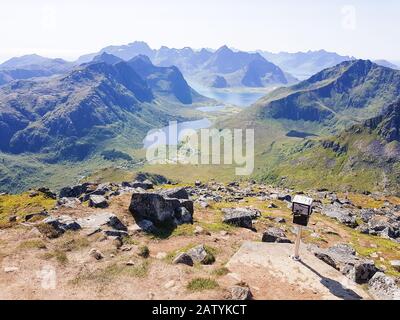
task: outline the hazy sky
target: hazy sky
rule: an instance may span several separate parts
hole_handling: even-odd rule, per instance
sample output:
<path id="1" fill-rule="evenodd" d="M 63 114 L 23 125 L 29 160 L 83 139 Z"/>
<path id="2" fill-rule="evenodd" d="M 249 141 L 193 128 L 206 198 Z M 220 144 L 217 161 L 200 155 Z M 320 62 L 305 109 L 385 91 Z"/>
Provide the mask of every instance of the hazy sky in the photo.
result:
<path id="1" fill-rule="evenodd" d="M 249 50 L 261 49 L 275 52 L 280 51 L 287 51 L 291 52 L 324 49 L 362 58 L 380 58 L 400 60 L 400 1 L 395 0 L 244 0 L 82 0 L 1 0 L 0 5 L 0 61 L 22 54 L 35 53 L 51 57 L 60 57 L 72 60 L 85 53 L 95 52 L 105 46 L 112 44 L 125 44 L 138 40 L 146 41 L 155 48 L 165 45 L 172 47 L 181 47 L 190 46 L 196 48 L 204 47 L 217 48 L 224 44 L 238 49 Z"/>

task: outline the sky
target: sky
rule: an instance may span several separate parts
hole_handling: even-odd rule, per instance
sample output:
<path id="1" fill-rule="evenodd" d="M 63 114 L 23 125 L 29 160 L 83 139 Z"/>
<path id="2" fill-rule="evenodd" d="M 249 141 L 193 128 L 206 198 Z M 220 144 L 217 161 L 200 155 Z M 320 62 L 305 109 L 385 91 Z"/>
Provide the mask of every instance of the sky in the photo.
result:
<path id="1" fill-rule="evenodd" d="M 395 0 L 225 0 L 69 0 L 1 0 L 0 5 L 0 63 L 11 57 L 34 53 L 50 57 L 57 57 L 73 60 L 85 53 L 97 52 L 105 46 L 126 44 L 135 41 L 146 41 L 152 48 L 158 48 L 163 45 L 179 48 L 189 46 L 195 48 L 217 48 L 224 45 L 243 50 L 265 50 L 273 52 L 285 51 L 293 52 L 324 49 L 359 58 L 382 59 L 400 61 L 400 1 Z"/>

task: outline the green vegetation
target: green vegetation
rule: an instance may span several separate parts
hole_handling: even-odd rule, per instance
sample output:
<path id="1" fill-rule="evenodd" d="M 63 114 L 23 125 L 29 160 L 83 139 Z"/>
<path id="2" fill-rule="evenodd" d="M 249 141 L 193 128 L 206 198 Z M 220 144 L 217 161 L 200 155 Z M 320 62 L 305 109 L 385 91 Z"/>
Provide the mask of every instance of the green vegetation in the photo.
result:
<path id="1" fill-rule="evenodd" d="M 49 210 L 53 208 L 57 201 L 46 197 L 44 194 L 40 193 L 35 196 L 30 196 L 30 192 L 27 192 L 19 195 L 0 195 L 0 228 L 6 226 L 10 226 L 9 219 L 11 216 L 15 216 L 20 219 L 24 219 L 29 214 L 36 213 L 40 212 L 44 210 Z"/>
<path id="2" fill-rule="evenodd" d="M 129 161 L 133 160 L 131 156 L 123 152 L 113 149 L 111 150 L 106 150 L 102 152 L 101 153 L 101 157 L 102 155 L 104 159 L 109 161 L 120 160 L 124 160 Z"/>
<path id="3" fill-rule="evenodd" d="M 18 249 L 23 249 L 21 250 L 27 249 L 25 250 L 36 249 L 46 249 L 46 245 L 43 240 L 39 239 L 29 239 L 31 240 L 26 240 L 22 242 L 18 245 Z"/>
<path id="4" fill-rule="evenodd" d="M 219 277 L 227 275 L 229 273 L 229 269 L 228 269 L 225 267 L 221 267 L 217 269 L 215 269 L 212 273 L 212 274 L 217 276 Z"/>
<path id="5" fill-rule="evenodd" d="M 187 284 L 187 289 L 190 291 L 197 292 L 207 290 L 211 290 L 215 289 L 219 287 L 218 283 L 214 280 L 209 278 L 196 278 L 192 280 Z"/>
<path id="6" fill-rule="evenodd" d="M 49 252 L 46 252 L 43 256 L 44 259 L 49 260 L 55 258 L 57 262 L 58 262 L 62 265 L 64 265 L 68 263 L 68 258 L 66 252 L 62 250 L 58 249 L 55 249 Z"/>

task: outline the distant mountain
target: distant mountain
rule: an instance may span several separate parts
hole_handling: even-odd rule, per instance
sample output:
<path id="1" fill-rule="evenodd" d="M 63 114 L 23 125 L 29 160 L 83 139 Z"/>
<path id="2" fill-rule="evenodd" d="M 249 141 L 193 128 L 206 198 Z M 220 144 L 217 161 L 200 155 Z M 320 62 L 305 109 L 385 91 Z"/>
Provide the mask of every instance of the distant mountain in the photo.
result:
<path id="1" fill-rule="evenodd" d="M 375 60 L 374 63 L 375 63 L 382 66 L 394 69 L 399 70 L 400 68 L 399 66 L 393 63 L 386 60 Z"/>
<path id="2" fill-rule="evenodd" d="M 293 77 L 288 77 L 280 68 L 266 60 L 259 53 L 236 52 L 230 49 L 225 45 L 209 56 L 209 58 L 203 65 L 192 71 L 188 77 L 196 81 L 206 85 L 216 87 L 216 79 L 224 87 L 264 87 L 276 85 L 285 85 L 294 80 Z"/>
<path id="3" fill-rule="evenodd" d="M 13 80 L 28 79 L 36 77 L 42 77 L 51 76 L 57 74 L 62 74 L 71 70 L 74 64 L 61 59 L 52 59 L 39 56 L 35 54 L 32 55 L 27 55 L 20 57 L 16 57 L 9 60 L 0 65 L 0 85 L 13 81 Z"/>
<path id="4" fill-rule="evenodd" d="M 382 191 L 399 194 L 400 175 L 398 166 L 400 159 L 400 101 L 399 101 L 384 108 L 379 115 L 353 126 L 333 137 L 305 141 L 301 146 L 297 146 L 289 152 L 283 149 L 278 162 L 264 173 L 263 178 L 271 181 L 282 176 L 287 177 L 279 182 L 286 186 L 296 186 L 300 188 L 328 188 L 334 190 L 364 192 Z"/>
<path id="5" fill-rule="evenodd" d="M 225 46 L 213 52 L 206 49 L 197 50 L 187 47 L 180 49 L 169 48 L 164 46 L 157 50 L 153 50 L 145 42 L 135 42 L 128 45 L 122 46 L 110 46 L 103 49 L 97 54 L 92 54 L 83 56 L 78 59 L 77 63 L 84 63 L 92 61 L 98 55 L 104 53 L 110 54 L 127 61 L 139 55 L 146 55 L 156 65 L 166 67 L 176 66 L 182 72 L 185 77 L 210 87 L 262 87 L 274 85 L 285 85 L 298 81 L 294 77 L 284 72 L 278 67 L 264 58 L 260 54 L 234 51 Z"/>
<path id="6" fill-rule="evenodd" d="M 173 105 L 169 103 L 160 103 L 159 98 L 152 90 L 146 81 L 126 62 L 118 62 L 112 65 L 102 62 L 95 62 L 78 67 L 66 75 L 39 81 L 25 80 L 15 81 L 0 88 L 0 151 L 18 154 L 27 152 L 40 153 L 49 161 L 56 161 L 68 159 L 81 160 L 107 141 L 126 132 L 130 138 L 131 144 L 139 143 L 149 129 L 164 125 L 170 120 L 179 118 L 174 113 Z"/>
<path id="7" fill-rule="evenodd" d="M 339 123 L 345 124 L 362 120 L 370 117 L 380 112 L 383 106 L 397 99 L 400 95 L 400 71 L 380 66 L 367 60 L 356 60 L 344 62 L 334 67 L 326 69 L 306 80 L 288 88 L 279 88 L 257 102 L 248 112 L 253 114 L 253 118 L 267 118 L 309 121 L 334 124 Z"/>
<path id="8" fill-rule="evenodd" d="M 97 56 L 103 53 L 107 53 L 120 58 L 127 61 L 138 55 L 145 55 L 153 59 L 156 51 L 150 48 L 147 43 L 139 41 L 134 42 L 127 45 L 115 46 L 109 46 L 102 49 L 97 53 L 88 54 L 80 57 L 78 59 L 76 62 L 78 64 L 87 63 L 93 60 Z"/>
<path id="9" fill-rule="evenodd" d="M 143 55 L 138 55 L 128 61 L 127 64 L 143 79 L 144 79 L 151 89 L 160 96 L 172 98 L 176 99 L 179 103 L 188 104 L 192 104 L 194 100 L 198 101 L 203 98 L 189 86 L 179 69 L 176 67 L 161 67 L 155 66 L 147 56 Z M 123 61 L 122 59 L 113 55 L 104 52 L 100 55 L 94 58 L 93 62 L 104 62 L 112 65 Z"/>
<path id="10" fill-rule="evenodd" d="M 259 51 L 260 54 L 269 61 L 279 66 L 283 70 L 291 74 L 297 78 L 303 80 L 319 72 L 324 69 L 332 67 L 345 61 L 355 60 L 355 58 L 348 56 L 343 56 L 333 52 L 328 52 L 324 50 L 320 50 L 318 51 L 314 51 L 291 53 L 286 52 L 274 53 L 263 51 Z"/>

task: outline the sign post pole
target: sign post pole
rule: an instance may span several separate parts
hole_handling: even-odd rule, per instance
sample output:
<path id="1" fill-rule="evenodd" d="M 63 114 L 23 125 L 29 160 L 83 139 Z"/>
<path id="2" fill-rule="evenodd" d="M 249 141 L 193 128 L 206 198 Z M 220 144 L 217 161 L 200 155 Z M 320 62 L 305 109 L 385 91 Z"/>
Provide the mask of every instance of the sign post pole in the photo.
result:
<path id="1" fill-rule="evenodd" d="M 294 260 L 299 261 L 300 261 L 299 251 L 301 238 L 302 228 L 299 224 L 296 238 L 295 248 L 295 252 L 293 258 Z"/>

